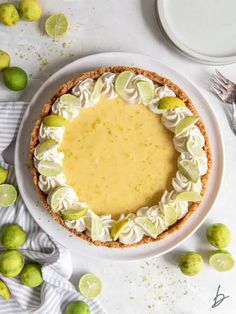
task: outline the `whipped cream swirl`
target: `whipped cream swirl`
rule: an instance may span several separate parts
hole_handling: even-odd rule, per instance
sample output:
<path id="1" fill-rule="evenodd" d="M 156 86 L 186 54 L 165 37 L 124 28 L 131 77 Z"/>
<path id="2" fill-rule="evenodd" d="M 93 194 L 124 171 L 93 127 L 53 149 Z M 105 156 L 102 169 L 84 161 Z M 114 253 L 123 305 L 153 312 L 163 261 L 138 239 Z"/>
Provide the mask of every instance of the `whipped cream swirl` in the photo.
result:
<path id="1" fill-rule="evenodd" d="M 130 220 L 128 222 L 128 223 L 122 231 L 119 236 L 119 241 L 124 244 L 130 244 L 140 242 L 144 235 L 144 232 L 142 228 L 135 222 L 136 215 L 132 213 L 129 213 L 125 218 Z M 120 220 L 124 219 L 124 217 L 124 215 L 121 215 Z"/>
<path id="2" fill-rule="evenodd" d="M 113 99 L 117 97 L 118 97 L 118 95 L 115 90 L 115 80 L 117 76 L 117 74 L 108 72 L 106 73 L 104 73 L 100 78 L 103 84 L 103 87 L 101 92 L 101 96 L 109 99 Z"/>
<path id="3" fill-rule="evenodd" d="M 91 96 L 94 90 L 95 82 L 95 80 L 94 80 L 90 78 L 78 83 L 72 90 L 72 94 L 78 97 L 80 101 L 82 107 L 90 107 L 94 105 L 95 103 L 92 99 L 91 101 Z"/>
<path id="4" fill-rule="evenodd" d="M 180 121 L 188 116 L 192 115 L 191 111 L 186 107 L 181 107 L 171 110 L 165 110 L 162 115 L 162 122 L 165 127 L 171 131 L 174 132 L 176 126 Z"/>
<path id="5" fill-rule="evenodd" d="M 176 177 L 172 179 L 172 183 L 173 187 L 177 192 L 188 191 L 194 191 L 200 193 L 202 189 L 202 184 L 200 179 L 195 183 L 192 182 L 188 180 L 185 176 L 180 173 L 180 171 L 177 171 L 176 176 Z"/>
<path id="6" fill-rule="evenodd" d="M 74 202 L 75 204 L 78 200 L 78 197 L 74 190 L 71 187 L 67 186 L 67 190 L 65 195 L 62 199 L 61 197 L 59 204 L 58 202 L 58 205 L 56 209 L 54 205 L 54 211 L 57 212 L 62 210 L 69 209 L 73 208 Z M 52 208 L 52 201 L 51 203 L 52 198 L 51 198 L 54 191 L 55 190 L 51 190 L 47 198 L 47 201 Z"/>
<path id="7" fill-rule="evenodd" d="M 178 160 L 178 162 L 180 162 L 184 160 L 188 160 L 192 161 L 198 166 L 200 173 L 201 177 L 202 176 L 205 174 L 206 174 L 208 167 L 208 162 L 207 157 L 205 152 L 200 156 L 194 156 L 187 152 L 182 152 Z"/>
<path id="8" fill-rule="evenodd" d="M 177 215 L 177 219 L 180 219 L 185 216 L 188 211 L 188 202 L 186 201 L 177 201 L 175 200 L 176 194 L 176 190 L 175 192 L 174 190 L 170 192 L 166 191 L 164 193 L 159 204 L 159 206 L 162 212 L 166 211 L 165 210 L 164 206 L 167 205 L 169 205 L 175 208 Z"/>
<path id="9" fill-rule="evenodd" d="M 175 96 L 175 94 L 171 89 L 166 86 L 161 86 L 155 85 L 154 88 L 154 97 L 152 101 L 148 104 L 149 109 L 154 113 L 158 114 L 162 114 L 167 110 L 158 109 L 158 106 L 160 99 L 164 98 L 162 97 Z"/>
<path id="10" fill-rule="evenodd" d="M 46 176 L 40 175 L 39 178 L 38 184 L 40 189 L 45 193 L 47 194 L 53 189 L 59 186 L 63 186 L 66 185 L 66 179 L 64 174 L 63 173 L 56 176 Z"/>
<path id="11" fill-rule="evenodd" d="M 40 127 L 39 134 L 39 140 L 42 141 L 46 139 L 51 139 L 55 140 L 59 143 L 61 143 L 63 139 L 65 128 L 63 127 L 47 127 L 43 125 L 43 122 Z"/>
<path id="12" fill-rule="evenodd" d="M 77 104 L 63 102 L 59 97 L 55 102 L 52 107 L 52 110 L 53 114 L 61 116 L 65 118 L 65 119 L 72 120 L 78 115 L 81 107 L 79 100 Z"/>

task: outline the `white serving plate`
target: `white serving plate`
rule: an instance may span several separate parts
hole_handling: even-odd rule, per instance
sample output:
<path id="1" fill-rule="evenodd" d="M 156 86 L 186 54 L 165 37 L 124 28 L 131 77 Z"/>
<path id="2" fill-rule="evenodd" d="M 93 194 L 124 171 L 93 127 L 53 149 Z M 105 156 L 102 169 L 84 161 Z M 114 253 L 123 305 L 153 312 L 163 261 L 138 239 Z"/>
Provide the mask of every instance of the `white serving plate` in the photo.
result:
<path id="1" fill-rule="evenodd" d="M 180 0 L 176 1 L 170 0 L 156 0 L 156 13 L 158 22 L 161 29 L 165 36 L 182 52 L 199 62 L 206 63 L 212 65 L 219 65 L 228 64 L 236 62 L 236 20 L 235 16 L 236 8 L 236 0 Z"/>
<path id="2" fill-rule="evenodd" d="M 63 245 L 78 254 L 104 259 L 127 261 L 149 258 L 167 253 L 178 245 L 192 234 L 201 224 L 207 216 L 215 201 L 220 188 L 223 172 L 223 147 L 221 133 L 213 111 L 207 101 L 195 86 L 187 79 L 169 67 L 153 58 L 138 54 L 113 52 L 92 55 L 77 60 L 61 69 L 48 79 L 34 96 L 25 113 L 18 133 L 15 151 L 15 167 L 18 186 L 21 194 L 28 209 L 35 220 L 48 234 Z M 141 67 L 148 70 L 155 71 L 161 75 L 168 77 L 186 91 L 191 98 L 206 125 L 211 144 L 213 159 L 213 166 L 206 195 L 202 203 L 198 209 L 179 231 L 158 242 L 152 243 L 134 248 L 120 249 L 113 249 L 91 245 L 85 241 L 73 235 L 54 220 L 41 205 L 33 184 L 31 174 L 28 166 L 29 162 L 29 146 L 30 136 L 35 120 L 39 115 L 42 106 L 55 92 L 60 85 L 78 75 L 79 73 L 105 66 L 116 66 L 114 65 L 134 66 Z"/>

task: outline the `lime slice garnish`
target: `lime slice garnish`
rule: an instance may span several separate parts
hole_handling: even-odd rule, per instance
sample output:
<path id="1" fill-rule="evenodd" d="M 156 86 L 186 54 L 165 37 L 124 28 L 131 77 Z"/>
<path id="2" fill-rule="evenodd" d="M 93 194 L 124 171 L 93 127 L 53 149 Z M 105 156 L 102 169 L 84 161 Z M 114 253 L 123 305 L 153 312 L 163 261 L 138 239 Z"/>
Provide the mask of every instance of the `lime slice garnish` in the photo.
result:
<path id="1" fill-rule="evenodd" d="M 66 105 L 80 105 L 80 101 L 79 98 L 78 98 L 75 96 L 71 94 L 65 94 L 61 96 L 60 99 L 61 102 Z"/>
<path id="2" fill-rule="evenodd" d="M 176 125 L 175 130 L 175 135 L 178 136 L 184 132 L 190 127 L 198 121 L 199 121 L 200 117 L 198 116 L 189 116 L 183 119 Z"/>
<path id="3" fill-rule="evenodd" d="M 152 237 L 152 238 L 156 238 L 158 234 L 158 230 L 155 224 L 150 221 L 147 217 L 137 217 L 135 220 L 135 221 L 147 234 L 148 235 Z"/>
<path id="4" fill-rule="evenodd" d="M 97 240 L 99 237 L 102 231 L 102 223 L 100 219 L 96 214 L 92 214 L 91 221 L 91 237 L 93 241 Z"/>
<path id="5" fill-rule="evenodd" d="M 183 160 L 179 162 L 178 165 L 179 170 L 181 173 L 183 175 L 189 180 L 192 182 L 196 183 L 199 180 L 200 176 L 200 171 L 197 164 L 190 160 Z"/>
<path id="6" fill-rule="evenodd" d="M 101 79 L 102 78 L 98 78 L 98 79 L 95 84 L 94 87 L 94 89 L 91 95 L 91 98 L 90 98 L 93 102 L 97 102 L 99 99 L 101 95 L 101 92 L 103 87 L 103 83 Z"/>
<path id="7" fill-rule="evenodd" d="M 7 180 L 8 174 L 8 170 L 2 167 L 0 167 L 0 184 L 2 184 Z"/>
<path id="8" fill-rule="evenodd" d="M 132 72 L 128 71 L 123 71 L 125 72 L 121 72 L 117 77 L 115 83 L 115 89 L 118 95 L 122 96 L 124 91 L 128 84 L 131 78 L 134 74 Z"/>
<path id="9" fill-rule="evenodd" d="M 43 120 L 43 124 L 47 127 L 61 127 L 65 126 L 68 122 L 68 120 L 61 116 L 57 115 L 50 115 L 46 116 Z"/>
<path id="10" fill-rule="evenodd" d="M 71 188 L 69 187 L 64 186 L 60 186 L 51 191 L 49 195 L 51 208 L 55 211 L 58 211 L 58 209 L 63 201 L 69 192 L 70 194 L 71 192 Z"/>
<path id="11" fill-rule="evenodd" d="M 87 298 L 91 299 L 95 298 L 101 293 L 102 289 L 102 283 L 100 279 L 96 276 L 90 273 L 89 273 L 82 276 L 79 281 L 79 290 L 82 295 Z"/>
<path id="12" fill-rule="evenodd" d="M 0 185 L 0 207 L 8 207 L 14 204 L 17 198 L 17 192 L 14 186 L 13 186 L 9 184 L 4 184 Z"/>
<path id="13" fill-rule="evenodd" d="M 174 96 L 168 96 L 161 98 L 159 102 L 158 107 L 160 109 L 164 109 L 169 110 L 181 107 L 185 107 L 185 103 L 179 98 Z"/>
<path id="14" fill-rule="evenodd" d="M 202 200 L 202 196 L 198 193 L 194 191 L 185 191 L 178 193 L 176 196 L 175 200 L 179 202 L 180 201 L 196 202 L 200 202 Z"/>
<path id="15" fill-rule="evenodd" d="M 235 262 L 233 257 L 228 251 L 224 250 L 217 250 L 210 256 L 209 261 L 210 265 L 216 270 L 220 272 L 225 272 L 231 270 L 234 266 Z"/>
<path id="16" fill-rule="evenodd" d="M 177 218 L 177 213 L 174 207 L 168 204 L 165 204 L 164 207 L 164 216 L 166 223 L 170 226 L 174 224 L 175 222 L 176 224 Z"/>
<path id="17" fill-rule="evenodd" d="M 67 33 L 69 26 L 68 20 L 66 16 L 64 14 L 60 13 L 56 13 L 52 15 L 46 20 L 45 29 L 46 31 L 49 36 L 54 38 L 63 36 L 64 35 Z"/>
<path id="18" fill-rule="evenodd" d="M 58 145 L 58 142 L 52 139 L 48 139 L 43 142 L 42 142 L 36 147 L 35 152 L 35 156 L 37 159 L 41 159 L 44 154 L 48 152 L 54 148 Z"/>
<path id="19" fill-rule="evenodd" d="M 41 160 L 38 165 L 38 171 L 41 175 L 48 176 L 55 176 L 61 174 L 63 171 L 62 166 L 57 163 L 53 161 L 47 160 Z"/>
<path id="20" fill-rule="evenodd" d="M 153 86 L 149 83 L 145 81 L 141 81 L 137 83 L 137 87 L 139 91 L 143 104 L 147 105 L 148 104 L 149 104 L 154 97 L 154 91 Z"/>
<path id="21" fill-rule="evenodd" d="M 200 156 L 204 155 L 204 151 L 198 144 L 197 142 L 190 138 L 188 138 L 188 140 L 186 142 L 186 146 L 187 150 L 191 155 L 196 156 Z"/>
<path id="22" fill-rule="evenodd" d="M 113 224 L 112 228 L 111 229 L 111 236 L 114 241 L 116 241 L 118 238 L 123 229 L 125 228 L 129 221 L 129 219 L 124 219 L 126 220 L 121 220 Z"/>
<path id="23" fill-rule="evenodd" d="M 3 280 L 0 279 L 0 296 L 1 296 L 7 300 L 9 300 L 11 298 L 11 294 L 9 289 L 8 287 Z"/>
<path id="24" fill-rule="evenodd" d="M 88 210 L 88 208 L 84 208 L 86 209 L 73 209 L 63 210 L 60 212 L 62 217 L 66 220 L 77 220 L 83 217 L 87 214 Z"/>

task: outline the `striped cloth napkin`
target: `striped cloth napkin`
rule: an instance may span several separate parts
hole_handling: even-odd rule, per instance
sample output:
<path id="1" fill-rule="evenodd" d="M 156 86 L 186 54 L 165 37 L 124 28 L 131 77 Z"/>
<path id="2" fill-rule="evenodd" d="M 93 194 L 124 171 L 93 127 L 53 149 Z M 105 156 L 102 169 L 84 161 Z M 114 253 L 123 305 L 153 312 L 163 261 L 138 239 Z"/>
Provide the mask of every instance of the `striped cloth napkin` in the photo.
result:
<path id="1" fill-rule="evenodd" d="M 7 301 L 0 297 L 0 313 L 3 314 L 33 313 L 38 314 L 58 314 L 63 313 L 68 302 L 75 300 L 82 300 L 88 303 L 92 314 L 105 314 L 105 312 L 97 302 L 93 300 L 87 300 L 77 292 L 75 288 L 68 280 L 72 272 L 72 264 L 69 250 L 56 242 L 40 229 L 29 213 L 20 196 L 19 196 L 16 204 L 8 208 L 0 208 L 0 227 L 7 223 L 18 223 L 27 232 L 28 238 L 26 242 L 20 249 L 26 260 L 32 260 L 42 264 L 42 272 L 44 281 L 42 286 L 33 289 L 21 284 L 18 278 L 7 278 L 0 276 L 11 290 L 12 296 L 11 300 Z M 15 138 L 27 104 L 23 102 L 5 103 L 0 102 L 0 165 L 9 170 L 8 183 L 13 184 L 16 188 L 16 183 L 13 165 L 8 164 L 4 160 L 7 149 Z M 0 247 L 0 252 L 4 250 Z"/>

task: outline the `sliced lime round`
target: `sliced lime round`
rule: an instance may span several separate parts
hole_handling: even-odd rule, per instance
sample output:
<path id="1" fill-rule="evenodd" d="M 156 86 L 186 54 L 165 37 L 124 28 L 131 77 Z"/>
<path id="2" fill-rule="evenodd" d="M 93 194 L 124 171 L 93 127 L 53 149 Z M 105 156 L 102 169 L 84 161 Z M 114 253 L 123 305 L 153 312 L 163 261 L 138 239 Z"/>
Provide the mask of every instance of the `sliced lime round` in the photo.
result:
<path id="1" fill-rule="evenodd" d="M 95 84 L 94 87 L 94 89 L 91 95 L 91 98 L 90 98 L 93 102 L 97 102 L 99 99 L 101 95 L 101 92 L 103 87 L 103 83 L 101 79 L 102 78 L 98 78 L 98 79 Z"/>
<path id="2" fill-rule="evenodd" d="M 55 176 L 61 174 L 63 171 L 62 166 L 57 163 L 53 161 L 47 160 L 41 160 L 38 165 L 38 171 L 41 175 L 48 176 Z"/>
<path id="3" fill-rule="evenodd" d="M 84 297 L 91 299 L 95 298 L 101 293 L 102 289 L 102 283 L 100 279 L 96 276 L 90 273 L 83 275 L 79 281 L 79 290 Z"/>
<path id="4" fill-rule="evenodd" d="M 189 153 L 194 156 L 200 156 L 204 155 L 204 150 L 199 145 L 197 142 L 190 138 L 186 141 L 186 148 Z"/>
<path id="5" fill-rule="evenodd" d="M 100 218 L 96 214 L 92 214 L 91 221 L 91 237 L 93 241 L 99 240 L 98 239 L 102 232 L 102 223 Z"/>
<path id="6" fill-rule="evenodd" d="M 196 123 L 198 120 L 199 122 L 200 117 L 198 116 L 189 116 L 183 119 L 176 125 L 175 130 L 175 135 L 178 136 L 184 132 L 190 127 Z"/>
<path id="7" fill-rule="evenodd" d="M 114 241 L 116 241 L 118 238 L 123 229 L 125 228 L 129 221 L 129 219 L 123 219 L 125 220 L 121 220 L 113 224 L 112 228 L 111 229 L 111 236 Z"/>
<path id="8" fill-rule="evenodd" d="M 199 165 L 190 160 L 183 160 L 179 162 L 178 165 L 179 170 L 181 173 L 183 175 L 189 180 L 192 182 L 196 183 L 199 180 L 200 176 L 200 171 L 198 166 Z"/>
<path id="9" fill-rule="evenodd" d="M 66 220 L 77 220 L 83 217 L 87 214 L 88 210 L 88 208 L 84 208 L 86 209 L 73 209 L 63 210 L 60 212 L 62 217 Z"/>
<path id="10" fill-rule="evenodd" d="M 57 115 L 50 115 L 46 116 L 43 120 L 43 124 L 47 127 L 61 127 L 65 126 L 68 122 L 68 120 L 61 116 Z"/>
<path id="11" fill-rule="evenodd" d="M 224 250 L 218 250 L 214 252 L 213 252 L 210 257 L 209 260 L 210 265 L 216 270 L 220 272 L 225 272 L 231 270 L 234 266 L 235 262 L 233 257 L 228 251 Z"/>
<path id="12" fill-rule="evenodd" d="M 170 226 L 176 223 L 177 219 L 177 213 L 174 207 L 168 204 L 165 204 L 164 207 L 164 216 L 166 223 Z"/>
<path id="13" fill-rule="evenodd" d="M 130 80 L 133 75 L 134 77 L 134 73 L 130 71 L 123 71 L 125 72 L 121 72 L 117 77 L 115 83 L 115 89 L 118 95 L 122 96 L 125 89 L 129 83 Z"/>
<path id="14" fill-rule="evenodd" d="M 0 184 L 2 184 L 7 180 L 8 174 L 8 170 L 2 167 L 0 167 Z"/>
<path id="15" fill-rule="evenodd" d="M 0 279 L 0 296 L 1 296 L 7 300 L 9 300 L 11 297 L 11 293 L 8 287 L 3 280 Z"/>
<path id="16" fill-rule="evenodd" d="M 145 232 L 145 233 L 153 238 L 156 238 L 158 234 L 158 230 L 155 224 L 150 221 L 147 217 L 137 217 L 135 220 L 135 221 Z"/>
<path id="17" fill-rule="evenodd" d="M 202 196 L 198 193 L 194 191 L 185 191 L 178 193 L 176 196 L 175 200 L 179 202 L 180 201 L 196 202 L 200 202 L 202 200 Z"/>
<path id="18" fill-rule="evenodd" d="M 168 96 L 161 98 L 159 102 L 158 107 L 160 109 L 164 109 L 169 110 L 181 107 L 185 107 L 185 103 L 179 98 L 174 96 Z"/>
<path id="19" fill-rule="evenodd" d="M 41 159 L 45 153 L 49 152 L 50 151 L 56 147 L 57 145 L 58 147 L 58 142 L 52 139 L 48 139 L 43 142 L 39 143 L 35 150 L 35 156 L 37 159 Z"/>
<path id="20" fill-rule="evenodd" d="M 51 208 L 55 211 L 59 211 L 57 210 L 61 208 L 60 207 L 66 196 L 70 193 L 71 193 L 72 188 L 70 187 L 63 186 L 59 186 L 50 192 L 49 196 Z"/>
<path id="21" fill-rule="evenodd" d="M 4 184 L 0 185 L 0 207 L 8 207 L 14 204 L 17 198 L 17 192 L 14 186 L 13 186 L 9 184 Z"/>
<path id="22" fill-rule="evenodd" d="M 154 97 L 154 91 L 153 86 L 149 83 L 145 81 L 141 81 L 137 83 L 137 87 L 139 91 L 143 104 L 147 105 L 148 104 L 149 104 Z"/>
<path id="23" fill-rule="evenodd" d="M 65 94 L 60 97 L 60 101 L 64 104 L 69 105 L 80 105 L 80 101 L 79 98 L 71 94 Z"/>
<path id="24" fill-rule="evenodd" d="M 68 32 L 69 27 L 69 23 L 67 18 L 64 14 L 60 13 L 56 13 L 52 15 L 46 20 L 45 29 L 46 31 L 49 36 L 54 38 L 63 36 L 64 35 Z"/>

